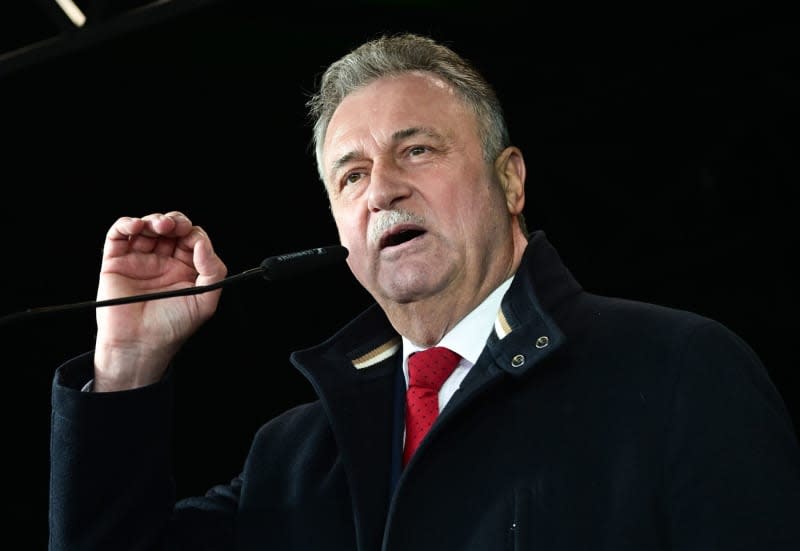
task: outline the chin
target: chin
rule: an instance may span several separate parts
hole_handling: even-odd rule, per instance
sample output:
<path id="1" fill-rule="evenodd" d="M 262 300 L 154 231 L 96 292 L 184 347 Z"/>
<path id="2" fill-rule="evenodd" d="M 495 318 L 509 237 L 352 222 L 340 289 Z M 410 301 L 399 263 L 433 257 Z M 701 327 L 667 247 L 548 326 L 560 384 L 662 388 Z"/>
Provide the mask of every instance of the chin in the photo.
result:
<path id="1" fill-rule="evenodd" d="M 440 291 L 441 287 L 439 282 L 439 278 L 433 279 L 431 273 L 424 273 L 419 270 L 409 269 L 396 270 L 387 277 L 379 279 L 378 286 L 380 290 L 380 294 L 387 300 L 397 303 L 408 303 L 428 297 Z"/>

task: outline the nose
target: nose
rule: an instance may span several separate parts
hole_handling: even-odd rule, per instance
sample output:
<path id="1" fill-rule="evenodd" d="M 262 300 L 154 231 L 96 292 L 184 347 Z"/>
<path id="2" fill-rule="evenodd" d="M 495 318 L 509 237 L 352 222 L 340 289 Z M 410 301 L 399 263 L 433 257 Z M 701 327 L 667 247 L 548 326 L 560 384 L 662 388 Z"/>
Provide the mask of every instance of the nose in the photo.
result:
<path id="1" fill-rule="evenodd" d="M 396 202 L 410 195 L 412 189 L 408 179 L 408 175 L 392 160 L 383 159 L 375 162 L 371 169 L 368 196 L 368 206 L 371 211 L 390 210 Z"/>

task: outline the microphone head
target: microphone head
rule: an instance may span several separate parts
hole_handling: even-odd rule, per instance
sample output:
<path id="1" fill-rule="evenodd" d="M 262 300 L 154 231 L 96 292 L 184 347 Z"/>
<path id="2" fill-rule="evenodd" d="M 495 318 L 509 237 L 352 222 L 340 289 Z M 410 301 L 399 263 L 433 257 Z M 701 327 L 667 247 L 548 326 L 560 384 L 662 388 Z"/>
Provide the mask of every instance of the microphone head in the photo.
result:
<path id="1" fill-rule="evenodd" d="M 338 245 L 314 248 L 301 251 L 274 256 L 265 259 L 260 265 L 263 270 L 263 277 L 268 280 L 292 277 L 341 262 L 347 258 L 349 252 L 344 246 Z"/>

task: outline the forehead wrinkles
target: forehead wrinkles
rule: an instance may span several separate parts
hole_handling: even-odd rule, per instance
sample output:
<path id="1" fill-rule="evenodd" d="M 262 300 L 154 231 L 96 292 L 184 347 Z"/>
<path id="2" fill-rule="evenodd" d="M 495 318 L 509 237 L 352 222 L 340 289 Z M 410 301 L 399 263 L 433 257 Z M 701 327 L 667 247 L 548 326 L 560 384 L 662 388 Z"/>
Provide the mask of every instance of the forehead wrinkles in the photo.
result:
<path id="1" fill-rule="evenodd" d="M 436 141 L 441 142 L 445 140 L 444 136 L 432 128 L 424 127 L 411 127 L 398 130 L 392 133 L 388 139 L 388 146 L 390 147 L 408 138 L 421 135 Z M 363 144 L 347 151 L 338 157 L 333 159 L 331 171 L 335 173 L 343 166 L 350 162 L 369 158 L 369 154 L 366 151 Z M 382 147 L 379 140 L 372 138 L 378 147 Z"/>
<path id="2" fill-rule="evenodd" d="M 471 111 L 450 83 L 437 76 L 425 72 L 413 71 L 381 78 L 345 97 L 336 109 L 329 123 L 324 141 L 323 159 L 329 179 L 347 162 L 369 160 L 374 151 L 379 151 L 411 136 L 421 134 L 441 142 L 453 137 L 454 128 L 435 129 L 427 123 L 426 119 L 440 119 L 446 111 L 462 122 L 470 117 Z M 395 128 L 380 126 L 392 118 L 388 113 L 395 113 Z M 421 91 L 417 88 L 411 90 L 410 97 L 420 92 L 422 96 L 409 99 L 409 90 L 421 82 L 425 83 Z"/>

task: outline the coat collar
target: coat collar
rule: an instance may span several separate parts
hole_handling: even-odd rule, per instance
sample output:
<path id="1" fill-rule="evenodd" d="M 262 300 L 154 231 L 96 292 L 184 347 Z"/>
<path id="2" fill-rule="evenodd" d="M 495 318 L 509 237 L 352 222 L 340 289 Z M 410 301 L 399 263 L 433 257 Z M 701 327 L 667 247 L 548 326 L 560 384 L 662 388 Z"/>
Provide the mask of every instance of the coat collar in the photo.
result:
<path id="1" fill-rule="evenodd" d="M 541 346 L 545 341 L 539 341 L 540 349 L 550 347 L 563 337 L 553 316 L 565 300 L 583 290 L 542 231 L 532 233 L 516 275 L 502 302 L 489 343 L 503 340 L 515 334 L 524 334 L 529 337 L 531 327 L 542 327 L 542 337 L 547 337 L 547 346 Z M 326 388 L 330 386 L 332 390 L 350 387 L 360 381 L 387 375 L 394 365 L 392 361 L 401 351 L 401 339 L 377 304 L 373 304 L 327 340 L 315 346 L 294 352 L 291 357 L 293 363 L 305 374 Z"/>

